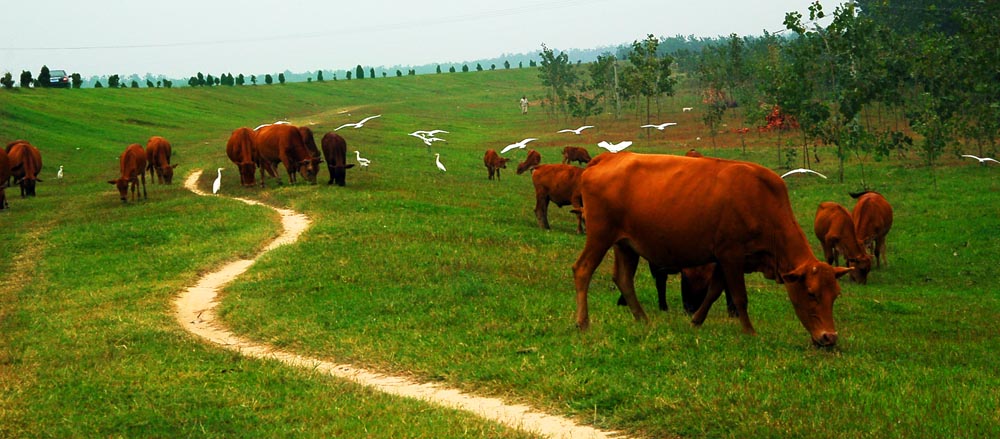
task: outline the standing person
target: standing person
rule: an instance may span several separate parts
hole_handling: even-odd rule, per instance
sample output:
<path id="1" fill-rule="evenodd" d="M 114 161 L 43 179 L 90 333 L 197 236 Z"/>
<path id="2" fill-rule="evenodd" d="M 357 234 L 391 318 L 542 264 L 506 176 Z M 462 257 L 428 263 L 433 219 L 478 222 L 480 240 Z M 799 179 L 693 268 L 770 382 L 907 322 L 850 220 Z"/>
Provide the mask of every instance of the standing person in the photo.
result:
<path id="1" fill-rule="evenodd" d="M 527 114 L 528 108 L 528 101 L 524 95 L 523 95 L 521 99 L 520 100 L 520 105 L 522 113 L 523 114 Z"/>

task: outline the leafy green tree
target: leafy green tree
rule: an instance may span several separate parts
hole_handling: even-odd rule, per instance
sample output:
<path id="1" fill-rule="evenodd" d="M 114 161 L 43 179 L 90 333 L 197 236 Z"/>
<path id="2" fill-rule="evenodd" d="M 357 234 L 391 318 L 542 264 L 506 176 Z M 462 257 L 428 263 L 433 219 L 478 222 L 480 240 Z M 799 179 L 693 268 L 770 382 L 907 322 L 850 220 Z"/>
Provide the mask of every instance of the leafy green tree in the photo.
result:
<path id="1" fill-rule="evenodd" d="M 257 83 L 257 79 L 256 75 L 251 75 L 251 84 L 255 86 Z"/>
<path id="2" fill-rule="evenodd" d="M 396 76 L 399 77 L 403 76 L 402 72 L 400 72 L 402 71 L 397 69 L 396 72 Z"/>
<path id="3" fill-rule="evenodd" d="M 286 80 L 284 73 L 283 72 L 278 74 L 278 78 L 279 84 L 285 84 Z"/>
<path id="4" fill-rule="evenodd" d="M 6 72 L 0 80 L 0 85 L 1 85 L 6 89 L 12 89 L 14 85 L 14 80 L 13 82 L 12 76 L 10 72 Z"/>
<path id="5" fill-rule="evenodd" d="M 120 88 L 121 84 L 120 81 L 120 77 L 117 73 L 108 77 L 108 87 L 111 88 Z"/>
<path id="6" fill-rule="evenodd" d="M 676 81 L 671 76 L 671 64 L 674 60 L 668 56 L 658 56 L 657 51 L 659 40 L 650 33 L 644 41 L 634 41 L 628 57 L 629 61 L 634 68 L 629 79 L 634 89 L 646 99 L 646 124 L 651 123 L 651 100 L 659 98 L 662 94 L 673 95 L 673 87 Z"/>
<path id="7" fill-rule="evenodd" d="M 156 87 L 154 83 L 150 80 L 147 79 L 146 84 L 148 89 L 149 88 L 154 88 Z"/>
<path id="8" fill-rule="evenodd" d="M 360 64 L 356 66 L 355 71 L 355 77 L 360 80 L 360 79 L 364 79 L 365 75 L 365 72 L 362 66 Z"/>
<path id="9" fill-rule="evenodd" d="M 462 72 L 469 72 L 469 68 L 467 64 L 466 64 L 462 66 Z"/>
<path id="10" fill-rule="evenodd" d="M 94 87 L 95 88 L 103 88 L 103 86 L 102 84 L 99 80 L 95 82 Z"/>
<path id="11" fill-rule="evenodd" d="M 193 76 L 189 78 L 188 83 L 189 87 L 195 87 L 199 85 L 198 82 L 198 78 L 194 76 Z"/>
<path id="12" fill-rule="evenodd" d="M 317 75 L 317 81 L 320 82 L 324 82 L 323 72 L 322 70 L 318 70 Z"/>
<path id="13" fill-rule="evenodd" d="M 264 80 L 265 78 L 265 84 L 268 85 L 272 85 L 273 83 L 273 78 L 271 74 L 266 74 Z"/>
<path id="14" fill-rule="evenodd" d="M 566 100 L 570 91 L 577 83 L 579 78 L 573 65 L 569 63 L 568 55 L 565 51 L 557 55 L 543 43 L 540 55 L 542 59 L 539 69 L 539 77 L 543 86 L 547 86 L 547 97 L 552 104 L 553 110 L 565 114 L 569 114 Z"/>
<path id="15" fill-rule="evenodd" d="M 449 69 L 449 73 L 455 73 L 456 71 L 456 70 L 455 66 L 450 66 Z"/>
<path id="16" fill-rule="evenodd" d="M 352 72 L 350 71 L 346 71 L 346 78 L 347 80 L 351 80 L 352 78 Z"/>
<path id="17" fill-rule="evenodd" d="M 505 60 L 503 64 L 505 69 L 510 69 L 510 64 L 509 60 Z"/>
<path id="18" fill-rule="evenodd" d="M 436 69 L 436 73 L 439 74 L 443 73 L 440 65 L 437 65 Z"/>
<path id="19" fill-rule="evenodd" d="M 164 79 L 163 82 L 163 87 L 166 88 L 172 88 L 172 81 L 167 79 Z"/>
<path id="20" fill-rule="evenodd" d="M 73 73 L 71 76 L 71 84 L 72 88 L 77 89 L 81 88 L 83 81 L 81 75 L 78 73 Z"/>
<path id="21" fill-rule="evenodd" d="M 477 63 L 476 68 L 477 71 L 483 71 L 484 69 L 480 63 Z"/>
<path id="22" fill-rule="evenodd" d="M 236 85 L 241 86 L 245 85 L 246 81 L 245 76 L 241 73 L 236 77 L 235 82 Z"/>
<path id="23" fill-rule="evenodd" d="M 216 78 L 211 75 L 212 74 L 207 74 L 204 79 L 204 84 L 210 87 L 216 85 Z"/>
<path id="24" fill-rule="evenodd" d="M 130 87 L 133 88 L 139 88 L 139 84 L 138 81 L 134 80 L 132 80 L 130 84 Z"/>
<path id="25" fill-rule="evenodd" d="M 369 77 L 373 79 L 376 78 L 375 71 L 373 67 L 371 69 L 370 67 L 369 73 L 370 73 Z"/>
<path id="26" fill-rule="evenodd" d="M 40 70 L 37 80 L 39 85 L 42 87 L 49 87 L 50 83 L 50 72 L 49 68 L 45 65 L 43 65 Z"/>
<path id="27" fill-rule="evenodd" d="M 614 54 L 606 53 L 598 56 L 596 61 L 588 65 L 588 67 L 593 87 L 598 90 L 606 105 L 613 104 L 615 118 L 620 117 L 621 109 L 621 95 L 618 83 L 618 75 L 617 60 Z"/>
<path id="28" fill-rule="evenodd" d="M 32 75 L 30 71 L 25 71 L 23 70 L 20 76 L 19 84 L 21 88 L 29 88 L 33 81 Z"/>
<path id="29" fill-rule="evenodd" d="M 495 63 L 490 65 L 490 70 L 492 71 L 496 70 L 496 65 Z"/>

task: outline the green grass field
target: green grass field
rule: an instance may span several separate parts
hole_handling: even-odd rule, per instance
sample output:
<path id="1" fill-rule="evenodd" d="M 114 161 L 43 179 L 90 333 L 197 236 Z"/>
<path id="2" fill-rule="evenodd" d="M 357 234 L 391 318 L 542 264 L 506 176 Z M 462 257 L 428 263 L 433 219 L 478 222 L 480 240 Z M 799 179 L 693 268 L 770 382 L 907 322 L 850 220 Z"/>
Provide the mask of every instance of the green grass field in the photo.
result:
<path id="1" fill-rule="evenodd" d="M 781 286 L 749 274 L 750 316 L 760 335 L 750 338 L 718 305 L 701 329 L 692 328 L 680 307 L 678 279 L 668 282 L 669 313 L 656 312 L 652 279 L 641 269 L 636 283 L 651 323 L 635 323 L 626 308 L 616 307 L 610 260 L 601 265 L 590 290 L 592 329 L 584 334 L 575 329 L 571 266 L 584 245 L 569 209 L 550 208 L 551 232 L 536 227 L 531 177 L 505 170 L 501 181 L 487 181 L 482 153 L 531 136 L 545 163 L 559 162 L 562 146 L 583 146 L 596 155 L 598 141 L 635 140 L 636 152 L 680 154 L 694 146 L 708 155 L 755 161 L 777 170 L 776 137 L 750 135 L 745 157 L 734 135 L 721 135 L 714 149 L 698 114 L 679 111 L 698 102 L 693 92 L 662 100 L 661 119 L 680 122 L 676 131 L 642 133 L 634 110 L 618 121 L 606 116 L 586 121 L 598 127 L 579 137 L 554 132 L 582 122 L 550 119 L 537 104 L 523 117 L 516 102 L 523 93 L 536 104 L 543 93 L 535 70 L 518 70 L 233 88 L 34 90 L 0 92 L 0 142 L 24 137 L 42 150 L 45 167 L 36 199 L 20 199 L 17 189 L 6 189 L 11 208 L 0 215 L 0 437 L 274 437 L 524 437 L 528 435 L 459 412 L 377 394 L 362 387 L 268 361 L 248 360 L 200 342 L 175 324 L 171 298 L 217 264 L 255 254 L 281 227 L 272 211 L 223 198 L 195 196 L 180 186 L 148 185 L 149 200 L 123 205 L 108 180 L 118 177 L 118 156 L 128 144 L 161 134 L 172 142 L 179 175 L 223 166 L 223 194 L 253 198 L 306 213 L 314 223 L 297 244 L 270 252 L 225 291 L 220 313 L 234 331 L 290 350 L 495 396 L 640 437 L 993 437 L 1000 433 L 1000 380 L 995 354 L 1000 348 L 1000 183 L 999 170 L 948 156 L 933 174 L 914 156 L 866 164 L 870 184 L 893 203 L 896 221 L 889 236 L 888 265 L 874 271 L 865 287 L 845 281 L 834 311 L 841 339 L 836 350 L 813 349 Z M 245 189 L 223 149 L 232 129 L 283 119 L 312 127 L 318 138 L 341 124 L 383 114 L 360 130 L 343 129 L 352 163 L 355 148 L 373 162 L 369 170 L 349 169 L 346 188 L 328 186 L 325 168 L 319 184 Z M 822 253 L 811 228 L 816 205 L 828 200 L 854 207 L 846 192 L 860 189 L 860 167 L 849 162 L 844 183 L 801 176 L 788 180 L 793 207 L 817 255 Z M 430 150 L 406 133 L 431 127 L 451 131 Z M 836 157 L 821 149 L 818 171 L 835 176 Z M 199 184 L 207 191 L 216 173 L 206 171 Z M 433 153 L 438 151 L 449 172 L 436 170 Z M 54 178 L 59 165 L 65 165 L 65 179 Z"/>

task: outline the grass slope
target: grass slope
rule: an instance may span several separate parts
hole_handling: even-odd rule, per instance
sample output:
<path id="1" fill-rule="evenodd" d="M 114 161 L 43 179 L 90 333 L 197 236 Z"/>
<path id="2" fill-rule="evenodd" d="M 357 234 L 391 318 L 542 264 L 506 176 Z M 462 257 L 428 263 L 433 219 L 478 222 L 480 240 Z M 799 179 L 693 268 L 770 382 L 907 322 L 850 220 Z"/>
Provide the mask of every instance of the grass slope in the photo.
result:
<path id="1" fill-rule="evenodd" d="M 636 140 L 635 151 L 679 154 L 694 146 L 708 154 L 775 165 L 775 137 L 750 135 L 746 157 L 732 135 L 721 135 L 714 150 L 695 113 L 680 113 L 697 95 L 687 94 L 664 100 L 663 119 L 680 122 L 675 131 L 641 133 L 639 117 L 588 119 L 596 128 L 579 137 L 554 133 L 580 121 L 555 122 L 536 105 L 523 117 L 516 105 L 521 93 L 536 102 L 542 93 L 534 70 L 519 70 L 234 88 L 157 90 L 41 90 L 0 94 L 0 139 L 27 138 L 42 149 L 48 175 L 36 199 L 22 200 L 8 188 L 12 210 L 0 212 L 0 308 L 0 436 L 216 436 L 285 434 L 387 437 L 516 437 L 522 435 L 450 411 L 377 395 L 358 387 L 221 352 L 190 338 L 172 323 L 170 297 L 216 263 L 253 253 L 277 229 L 276 219 L 264 209 L 186 193 L 179 187 L 150 186 L 150 200 L 122 206 L 108 180 L 117 176 L 117 156 L 127 144 L 160 134 L 173 141 L 178 172 L 223 166 L 223 191 L 304 211 L 315 223 L 298 244 L 273 251 L 227 289 L 221 313 L 237 332 L 309 355 L 324 356 L 527 403 L 602 427 L 649 437 L 876 437 L 994 436 L 1000 425 L 994 354 L 998 349 L 1000 216 L 996 170 L 949 158 L 936 172 L 937 186 L 915 158 L 867 164 L 867 179 L 894 204 L 896 220 L 889 238 L 889 265 L 873 272 L 867 287 L 845 282 L 834 312 L 842 339 L 836 351 L 813 350 L 781 287 L 750 274 L 750 312 L 760 336 L 745 337 L 719 306 L 701 329 L 692 329 L 680 309 L 677 279 L 668 284 L 671 312 L 656 312 L 651 278 L 641 269 L 637 284 L 651 324 L 634 323 L 626 309 L 616 307 L 609 262 L 600 267 L 591 289 L 593 329 L 584 334 L 575 330 L 571 267 L 584 243 L 567 209 L 550 209 L 551 232 L 536 228 L 530 178 L 506 169 L 503 181 L 487 181 L 482 152 L 531 136 L 545 163 L 557 162 L 563 145 L 585 146 L 595 155 L 597 141 Z M 313 128 L 317 135 L 373 114 L 384 114 L 361 130 L 341 130 L 349 146 L 374 162 L 368 170 L 350 169 L 347 188 L 299 185 L 246 190 L 223 153 L 230 130 L 283 118 Z M 816 252 L 821 253 L 810 228 L 816 205 L 829 199 L 853 207 L 847 192 L 858 188 L 859 166 L 849 163 L 845 184 L 798 175 L 788 181 L 794 209 Z M 430 151 L 405 133 L 431 127 L 452 131 Z M 834 176 L 836 158 L 822 150 L 818 171 Z M 440 153 L 448 173 L 435 169 L 433 151 Z M 68 177 L 60 182 L 52 176 L 61 163 Z"/>

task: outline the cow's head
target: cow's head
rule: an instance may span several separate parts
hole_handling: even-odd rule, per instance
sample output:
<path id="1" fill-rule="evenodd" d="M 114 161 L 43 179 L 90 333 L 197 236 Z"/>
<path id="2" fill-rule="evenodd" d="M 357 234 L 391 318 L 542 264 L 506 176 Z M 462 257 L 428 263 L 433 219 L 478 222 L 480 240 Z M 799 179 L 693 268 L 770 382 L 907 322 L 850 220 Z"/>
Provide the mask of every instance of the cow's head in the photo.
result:
<path id="1" fill-rule="evenodd" d="M 121 178 L 114 180 L 109 180 L 108 183 L 116 186 L 119 192 L 121 201 L 123 202 L 127 202 L 128 191 L 129 187 L 129 180 L 125 178 Z"/>
<path id="2" fill-rule="evenodd" d="M 298 163 L 298 172 L 311 184 L 316 184 L 316 177 L 318 173 L 318 166 L 323 160 L 316 158 L 308 158 L 310 159 L 303 160 Z"/>
<path id="3" fill-rule="evenodd" d="M 161 175 L 163 179 L 165 184 L 171 184 L 174 172 L 173 170 L 179 165 L 175 164 L 161 167 Z"/>
<path id="4" fill-rule="evenodd" d="M 251 187 L 255 186 L 256 182 L 255 178 L 255 174 L 257 166 L 254 162 L 250 161 L 246 161 L 238 164 L 239 171 L 241 179 L 241 184 L 244 186 Z"/>
<path id="5" fill-rule="evenodd" d="M 781 275 L 797 316 L 810 334 L 814 344 L 821 347 L 831 347 L 835 345 L 838 337 L 833 317 L 833 304 L 840 293 L 840 287 L 837 279 L 852 270 L 851 268 L 833 267 L 824 262 L 814 261 L 802 265 L 789 273 L 785 273 Z"/>
<path id="6" fill-rule="evenodd" d="M 871 269 L 872 259 L 871 255 L 865 254 L 858 258 L 847 258 L 847 266 L 853 268 L 850 274 L 852 280 L 863 285 L 867 283 L 867 276 Z M 859 247 L 863 249 L 863 244 L 859 243 Z"/>
<path id="7" fill-rule="evenodd" d="M 42 182 L 42 180 L 37 178 L 31 177 L 23 177 L 25 178 L 15 180 L 15 184 L 19 185 L 21 189 L 22 197 L 32 196 L 36 196 L 36 182 Z"/>
<path id="8" fill-rule="evenodd" d="M 531 160 L 530 159 L 526 160 L 518 165 L 516 172 L 519 175 L 526 171 L 530 170 L 532 171 L 540 164 L 536 161 Z"/>

